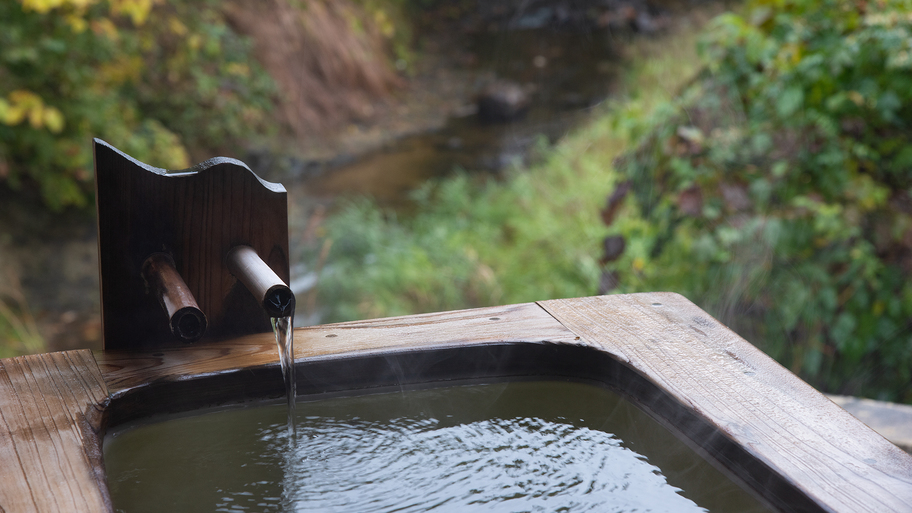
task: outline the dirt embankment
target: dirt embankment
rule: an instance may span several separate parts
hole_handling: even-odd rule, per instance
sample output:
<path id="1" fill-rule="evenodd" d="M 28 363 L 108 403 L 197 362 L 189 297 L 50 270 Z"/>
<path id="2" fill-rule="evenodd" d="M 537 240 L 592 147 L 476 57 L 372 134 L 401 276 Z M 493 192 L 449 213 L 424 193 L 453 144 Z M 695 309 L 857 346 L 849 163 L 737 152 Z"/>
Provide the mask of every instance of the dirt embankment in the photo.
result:
<path id="1" fill-rule="evenodd" d="M 373 118 L 375 103 L 403 85 L 403 81 L 390 65 L 389 45 L 377 23 L 371 23 L 371 15 L 363 6 L 347 0 L 291 2 L 287 0 L 236 0 L 226 4 L 224 11 L 229 23 L 240 33 L 252 38 L 257 58 L 277 84 L 280 94 L 277 118 L 301 138 L 313 138 L 326 131 L 339 128 L 344 122 Z"/>

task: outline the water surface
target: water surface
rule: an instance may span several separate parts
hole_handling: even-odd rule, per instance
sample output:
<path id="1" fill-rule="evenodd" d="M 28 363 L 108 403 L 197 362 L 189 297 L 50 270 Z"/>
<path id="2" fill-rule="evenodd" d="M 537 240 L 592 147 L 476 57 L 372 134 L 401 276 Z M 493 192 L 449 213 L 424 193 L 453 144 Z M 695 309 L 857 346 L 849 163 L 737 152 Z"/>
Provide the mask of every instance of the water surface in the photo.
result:
<path id="1" fill-rule="evenodd" d="M 526 382 L 391 393 L 298 403 L 294 436 L 287 429 L 285 404 L 227 409 L 151 423 L 113 433 L 105 443 L 105 459 L 113 502 L 118 511 L 222 511 L 437 512 L 592 511 L 630 512 L 763 511 L 754 500 L 644 414 L 609 391 L 587 385 L 555 382 Z"/>

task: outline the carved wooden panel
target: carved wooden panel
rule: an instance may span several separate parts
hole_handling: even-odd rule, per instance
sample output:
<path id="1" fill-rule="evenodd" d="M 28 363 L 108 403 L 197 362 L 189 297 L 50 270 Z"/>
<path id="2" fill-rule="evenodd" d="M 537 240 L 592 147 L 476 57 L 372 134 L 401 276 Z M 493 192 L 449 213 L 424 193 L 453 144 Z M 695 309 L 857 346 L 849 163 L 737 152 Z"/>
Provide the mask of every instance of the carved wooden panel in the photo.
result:
<path id="1" fill-rule="evenodd" d="M 104 344 L 107 349 L 122 349 L 152 347 L 169 343 L 172 339 L 167 317 L 154 296 L 147 293 L 142 274 L 143 263 L 153 253 L 165 253 L 173 259 L 176 268 L 210 322 L 207 338 L 219 338 L 271 330 L 268 317 L 250 293 L 228 271 L 224 257 L 233 246 L 244 244 L 253 247 L 262 259 L 287 283 L 289 274 L 286 190 L 281 185 L 263 181 L 240 161 L 226 158 L 211 159 L 185 171 L 171 172 L 142 164 L 96 138 L 94 143 Z"/>

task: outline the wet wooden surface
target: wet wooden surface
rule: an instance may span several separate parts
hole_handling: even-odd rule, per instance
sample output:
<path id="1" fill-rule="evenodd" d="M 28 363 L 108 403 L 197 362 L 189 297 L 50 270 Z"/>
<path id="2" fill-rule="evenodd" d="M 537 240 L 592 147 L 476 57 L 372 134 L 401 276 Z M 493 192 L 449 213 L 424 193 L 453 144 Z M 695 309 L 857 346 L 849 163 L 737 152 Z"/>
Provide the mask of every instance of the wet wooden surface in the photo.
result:
<path id="1" fill-rule="evenodd" d="M 683 297 L 669 292 L 595 297 L 541 302 L 542 307 L 583 340 L 612 354 L 710 422 L 780 474 L 786 476 L 825 509 L 850 512 L 871 511 L 912 511 L 912 458 Z"/>
<path id="2" fill-rule="evenodd" d="M 295 331 L 295 360 L 323 357 L 330 355 L 427 348 L 433 346 L 531 341 L 549 341 L 561 343 L 575 343 L 577 338 L 535 303 L 418 315 L 302 328 Z M 152 382 L 166 380 L 180 380 L 191 376 L 224 372 L 266 365 L 279 365 L 275 339 L 272 334 L 259 334 L 226 341 L 179 347 L 167 350 L 138 353 L 122 351 L 99 351 L 95 354 L 112 395 Z"/>
<path id="3" fill-rule="evenodd" d="M 110 509 L 97 434 L 101 429 L 103 410 L 107 397 L 103 379 L 90 350 L 79 350 L 4 359 L 0 359 L 0 512 L 96 512 Z"/>
<path id="4" fill-rule="evenodd" d="M 384 366 L 383 380 L 393 385 L 408 381 L 413 370 L 399 364 L 416 355 L 432 355 L 426 360 L 444 372 L 459 367 L 453 376 L 470 376 L 474 368 L 483 376 L 520 376 L 541 367 L 527 376 L 552 376 L 608 386 L 626 395 L 747 486 L 772 496 L 769 503 L 785 511 L 912 511 L 912 458 L 890 443 L 682 297 L 674 294 L 656 293 L 563 300 L 310 327 L 295 331 L 295 353 L 299 368 L 336 369 L 322 378 L 304 376 L 317 389 L 333 379 L 364 373 L 366 383 Z M 112 425 L 161 410 L 195 408 L 231 399 L 242 400 L 281 393 L 281 375 L 273 336 L 268 334 L 142 353 L 112 351 L 96 352 L 97 369 L 86 351 L 2 360 L 0 389 L 2 480 L 0 507 L 7 511 L 97 511 L 106 509 L 104 484 L 92 470 L 99 446 L 92 433 L 101 426 L 99 413 L 107 399 L 106 422 Z"/>
<path id="5" fill-rule="evenodd" d="M 856 397 L 828 395 L 828 398 L 860 420 L 868 426 L 908 453 L 912 453 L 912 406 L 903 404 L 879 401 Z"/>

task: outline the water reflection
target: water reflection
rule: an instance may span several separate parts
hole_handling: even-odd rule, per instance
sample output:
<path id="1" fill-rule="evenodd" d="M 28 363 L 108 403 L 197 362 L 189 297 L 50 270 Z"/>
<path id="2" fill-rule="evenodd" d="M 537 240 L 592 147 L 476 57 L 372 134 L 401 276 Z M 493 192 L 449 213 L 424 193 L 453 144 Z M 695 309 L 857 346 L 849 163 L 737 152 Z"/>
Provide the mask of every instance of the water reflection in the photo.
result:
<path id="1" fill-rule="evenodd" d="M 537 382 L 455 387 L 298 403 L 296 436 L 287 431 L 284 404 L 232 409 L 148 424 L 116 432 L 105 442 L 105 460 L 111 493 L 116 509 L 127 512 L 151 511 L 587 511 L 661 511 L 764 511 L 761 505 L 639 410 L 605 389 L 571 383 Z"/>
<path id="2" fill-rule="evenodd" d="M 557 421 L 522 417 L 486 420 L 444 427 L 438 419 L 394 419 L 386 423 L 311 417 L 299 426 L 300 435 L 291 468 L 293 489 L 289 494 L 294 511 L 352 511 L 371 512 L 394 511 L 607 511 L 627 512 L 640 511 L 675 512 L 704 511 L 667 483 L 659 468 L 647 462 L 645 458 L 622 445 L 622 441 L 612 434 Z M 280 435 L 271 446 L 281 452 L 286 444 Z"/>

